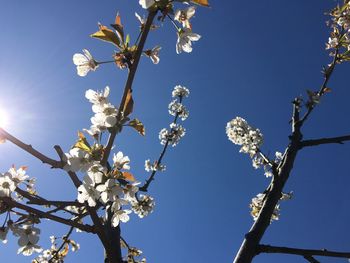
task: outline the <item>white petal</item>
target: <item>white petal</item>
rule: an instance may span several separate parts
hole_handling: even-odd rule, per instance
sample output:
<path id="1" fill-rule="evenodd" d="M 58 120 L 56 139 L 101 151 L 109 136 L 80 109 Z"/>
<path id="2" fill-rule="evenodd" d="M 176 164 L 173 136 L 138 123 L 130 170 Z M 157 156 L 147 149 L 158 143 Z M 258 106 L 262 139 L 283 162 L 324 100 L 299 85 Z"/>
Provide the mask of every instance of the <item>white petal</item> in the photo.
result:
<path id="1" fill-rule="evenodd" d="M 91 69 L 89 65 L 80 65 L 82 66 L 77 66 L 77 74 L 82 77 L 86 76 L 87 74 L 90 70 Z"/>
<path id="2" fill-rule="evenodd" d="M 89 60 L 88 59 L 87 57 L 82 54 L 78 53 L 76 54 L 74 54 L 73 59 L 73 63 L 78 66 L 80 65 L 87 64 Z"/>
<path id="3" fill-rule="evenodd" d="M 110 89 L 109 86 L 106 86 L 103 94 L 103 97 L 106 97 L 104 98 L 108 97 L 109 93 L 110 93 Z"/>
<path id="4" fill-rule="evenodd" d="M 93 58 L 89 51 L 87 49 L 83 49 L 83 51 L 85 55 L 89 60 L 93 60 Z"/>

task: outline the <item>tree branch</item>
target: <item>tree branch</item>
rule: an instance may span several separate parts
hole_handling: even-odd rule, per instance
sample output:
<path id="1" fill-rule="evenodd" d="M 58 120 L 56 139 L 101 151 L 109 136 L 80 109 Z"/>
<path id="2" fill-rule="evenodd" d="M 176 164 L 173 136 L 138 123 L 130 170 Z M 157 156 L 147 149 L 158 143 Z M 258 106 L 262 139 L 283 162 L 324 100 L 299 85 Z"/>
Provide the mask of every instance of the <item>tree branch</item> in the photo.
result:
<path id="1" fill-rule="evenodd" d="M 95 233 L 95 232 L 93 227 L 89 225 L 81 224 L 72 220 L 67 219 L 53 215 L 49 213 L 45 212 L 20 203 L 15 201 L 9 197 L 2 197 L 1 200 L 6 203 L 9 207 L 14 207 L 28 212 L 29 213 L 36 215 L 41 218 L 46 218 L 60 223 L 81 229 L 83 231 L 91 233 Z"/>
<path id="2" fill-rule="evenodd" d="M 350 141 L 350 135 L 345 136 L 336 137 L 328 138 L 323 138 L 311 140 L 305 140 L 301 141 L 301 145 L 300 146 L 301 148 L 305 147 L 321 145 L 326 144 L 330 144 L 334 143 L 339 144 L 344 144 L 345 141 Z"/>
<path id="3" fill-rule="evenodd" d="M 299 255 L 305 257 L 321 256 L 330 257 L 346 258 L 350 258 L 350 252 L 340 252 L 330 251 L 326 249 L 319 250 L 305 249 L 294 248 L 286 247 L 282 247 L 266 245 L 259 245 L 258 251 L 260 251 L 257 253 L 277 253 L 288 254 Z"/>
<path id="4" fill-rule="evenodd" d="M 62 168 L 62 163 L 58 161 L 52 159 L 46 156 L 32 147 L 32 145 L 28 144 L 26 144 L 18 139 L 7 132 L 2 128 L 0 128 L 0 138 L 4 138 L 4 139 L 8 140 L 22 149 L 35 157 L 44 163 L 51 165 L 52 168 Z"/>
<path id="5" fill-rule="evenodd" d="M 321 263 L 313 257 L 311 256 L 304 256 L 305 259 L 311 263 Z"/>
<path id="6" fill-rule="evenodd" d="M 324 81 L 318 92 L 318 94 L 320 97 L 324 94 L 327 87 L 328 82 L 332 74 L 337 63 L 337 59 L 339 51 L 339 50 L 337 47 L 333 59 L 329 67 L 325 70 L 324 75 Z M 309 115 L 310 115 L 314 108 L 314 106 L 312 106 L 308 108 L 308 110 L 300 121 L 300 126 L 302 126 L 307 119 Z"/>
<path id="7" fill-rule="evenodd" d="M 42 205 L 51 206 L 58 206 L 56 207 L 63 206 L 73 206 L 80 207 L 85 205 L 75 201 L 55 201 L 47 200 L 37 195 L 33 195 L 28 192 L 21 189 L 17 187 L 15 190 L 16 192 L 25 198 L 29 200 L 27 203 L 28 204 Z"/>
<path id="8" fill-rule="evenodd" d="M 135 53 L 134 60 L 130 69 L 126 83 L 124 88 L 124 92 L 118 110 L 117 119 L 117 123 L 119 123 L 127 96 L 128 92 L 132 90 L 132 86 L 136 71 L 138 67 L 139 62 L 147 37 L 155 16 L 156 16 L 158 10 L 154 11 L 150 11 L 147 18 L 140 40 L 139 44 Z M 101 161 L 101 165 L 105 166 L 108 160 L 110 153 L 112 147 L 117 133 L 117 131 L 112 131 L 109 136 L 107 144 L 105 148 L 103 158 Z"/>
<path id="9" fill-rule="evenodd" d="M 153 170 L 149 178 L 145 181 L 144 185 L 139 188 L 139 191 L 146 192 L 148 191 L 148 188 L 151 182 L 153 181 L 156 174 L 157 170 Z M 156 163 L 158 164 L 156 165 L 160 165 L 164 156 L 169 145 L 170 139 L 168 139 L 165 144 L 161 153 Z M 175 123 L 176 125 L 180 113 L 176 113 L 175 117 L 174 118 L 173 123 Z M 182 103 L 183 97 L 180 97 L 180 101 L 178 102 Z"/>
<path id="10" fill-rule="evenodd" d="M 67 171 L 68 174 L 76 188 L 78 188 L 82 183 L 76 174 L 77 173 L 75 173 L 71 171 Z M 61 163 L 64 164 L 66 163 L 65 156 L 64 152 L 63 151 L 59 145 L 55 145 L 54 148 L 59 156 L 61 160 Z M 63 167 L 65 165 L 62 165 L 62 169 Z"/>

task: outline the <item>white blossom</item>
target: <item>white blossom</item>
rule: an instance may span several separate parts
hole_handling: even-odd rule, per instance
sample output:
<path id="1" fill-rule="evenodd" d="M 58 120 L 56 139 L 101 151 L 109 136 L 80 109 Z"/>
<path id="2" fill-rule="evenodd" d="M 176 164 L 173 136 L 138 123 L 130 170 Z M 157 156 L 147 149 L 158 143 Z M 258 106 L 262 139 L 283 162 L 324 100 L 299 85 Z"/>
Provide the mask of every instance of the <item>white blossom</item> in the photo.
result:
<path id="1" fill-rule="evenodd" d="M 147 172 L 160 171 L 165 171 L 166 167 L 165 165 L 161 164 L 160 164 L 156 161 L 153 163 L 151 163 L 149 159 L 147 160 L 145 160 L 145 169 Z"/>
<path id="2" fill-rule="evenodd" d="M 180 85 L 176 85 L 178 86 L 175 86 L 172 92 L 172 96 L 173 98 L 178 97 L 188 97 L 190 92 L 188 91 L 190 90 L 185 87 Z"/>
<path id="3" fill-rule="evenodd" d="M 192 41 L 198 41 L 201 37 L 200 35 L 192 32 L 191 29 L 187 28 L 183 28 L 178 31 L 178 37 L 176 45 L 176 50 L 177 54 L 179 54 L 183 51 L 188 53 L 192 52 Z"/>
<path id="4" fill-rule="evenodd" d="M 189 113 L 185 106 L 181 103 L 176 100 L 171 101 L 168 107 L 170 116 L 171 115 L 174 116 L 178 115 L 181 119 L 183 121 L 187 119 L 189 115 Z"/>
<path id="5" fill-rule="evenodd" d="M 83 54 L 78 53 L 74 54 L 73 58 L 73 62 L 77 67 L 77 74 L 82 77 L 87 75 L 87 74 L 90 70 L 94 71 L 98 68 L 98 64 L 93 58 L 89 51 L 85 49 L 83 49 Z"/>
<path id="6" fill-rule="evenodd" d="M 251 214 L 255 222 L 257 220 L 258 216 L 263 205 L 265 200 L 265 196 L 267 196 L 263 193 L 259 193 L 256 197 L 253 198 L 251 203 L 250 206 L 251 210 Z M 279 214 L 280 210 L 279 208 L 279 204 L 277 204 L 274 210 L 270 220 L 271 222 L 274 220 L 278 220 L 279 218 Z"/>
<path id="7" fill-rule="evenodd" d="M 17 185 L 22 182 L 28 179 L 29 177 L 30 176 L 26 175 L 26 168 L 24 167 L 20 167 L 20 168 L 16 170 L 15 167 L 11 167 L 6 174 L 9 175 L 9 176 L 15 183 Z"/>
<path id="8" fill-rule="evenodd" d="M 103 104 L 108 103 L 108 101 L 107 97 L 109 96 L 110 89 L 107 85 L 104 90 L 105 91 L 100 91 L 100 92 L 90 89 L 85 92 L 85 97 L 93 104 Z"/>
<path id="9" fill-rule="evenodd" d="M 326 45 L 326 49 L 336 48 L 339 44 L 339 39 L 336 37 L 332 37 L 334 38 L 329 37 L 328 43 Z"/>
<path id="10" fill-rule="evenodd" d="M 144 52 L 145 55 L 149 57 L 154 64 L 158 64 L 160 60 L 159 55 L 159 51 L 160 53 L 161 47 L 159 46 L 155 46 L 152 50 L 148 50 Z"/>
<path id="11" fill-rule="evenodd" d="M 138 185 L 141 184 L 138 182 L 134 182 L 136 183 L 126 185 L 126 188 L 124 190 L 124 199 L 130 202 L 132 202 L 135 198 L 135 194 L 137 193 L 139 189 Z"/>
<path id="12" fill-rule="evenodd" d="M 78 188 L 78 195 L 77 199 L 79 203 L 83 203 L 87 201 L 89 206 L 92 207 L 96 206 L 96 200 L 98 200 L 100 196 L 100 194 L 95 188 L 95 183 L 91 177 L 89 176 L 85 176 L 83 180 L 83 182 Z"/>
<path id="13" fill-rule="evenodd" d="M 92 125 L 100 129 L 105 129 L 111 127 L 115 125 L 117 121 L 116 116 L 117 118 L 117 110 L 114 105 L 113 105 L 109 103 L 104 103 L 106 104 L 93 104 L 92 109 L 95 114 L 91 119 Z"/>
<path id="14" fill-rule="evenodd" d="M 280 152 L 276 151 L 275 154 L 275 163 L 278 164 L 282 161 L 283 157 L 283 154 Z"/>
<path id="15" fill-rule="evenodd" d="M 118 199 L 119 196 L 123 193 L 123 189 L 121 188 L 119 184 L 118 185 L 114 179 L 109 179 L 103 184 L 101 184 L 96 187 L 96 189 L 99 193 L 100 191 L 100 197 L 102 201 L 102 202 L 106 204 L 107 202 L 112 201 L 112 202 Z"/>
<path id="16" fill-rule="evenodd" d="M 174 18 L 175 20 L 180 22 L 184 28 L 191 28 L 191 25 L 189 21 L 191 17 L 192 18 L 195 13 L 195 6 L 191 6 L 185 10 L 177 10 L 175 13 Z"/>
<path id="17" fill-rule="evenodd" d="M 16 188 L 15 182 L 12 180 L 10 176 L 6 175 L 4 175 L 0 174 L 0 197 L 9 197 L 11 194 Z"/>
<path id="18" fill-rule="evenodd" d="M 106 172 L 107 172 L 107 168 L 105 167 L 104 167 L 97 162 L 96 162 L 88 169 L 87 174 L 93 181 L 97 184 L 101 183 Z"/>
<path id="19" fill-rule="evenodd" d="M 257 155 L 255 155 L 252 159 L 252 164 L 255 169 L 261 168 L 259 167 L 264 164 L 264 161 L 261 156 Z"/>
<path id="20" fill-rule="evenodd" d="M 89 169 L 92 164 L 89 160 L 89 154 L 81 149 L 79 148 L 74 148 L 69 151 L 70 152 L 65 154 L 67 159 L 67 163 L 64 167 L 65 170 L 68 171 L 76 172 L 80 170 L 85 171 Z"/>
<path id="21" fill-rule="evenodd" d="M 130 219 L 129 215 L 131 212 L 131 210 L 117 210 L 119 211 L 115 211 L 112 217 L 112 224 L 115 228 L 116 227 L 118 226 L 120 221 L 124 223 L 126 223 Z"/>
<path id="22" fill-rule="evenodd" d="M 20 227 L 16 233 L 19 237 L 18 244 L 20 247 L 17 252 L 18 254 L 22 253 L 23 255 L 28 256 L 32 255 L 33 252 L 41 252 L 42 248 L 39 246 L 37 244 L 39 240 L 40 229 L 35 227 L 31 225 L 25 224 Z"/>
<path id="23" fill-rule="evenodd" d="M 140 195 L 139 200 L 136 200 L 138 201 L 132 203 L 132 208 L 133 212 L 139 216 L 141 218 L 145 217 L 146 216 L 153 211 L 155 205 L 154 200 L 152 197 L 145 195 Z"/>
<path id="24" fill-rule="evenodd" d="M 116 169 L 121 170 L 123 169 L 128 170 L 130 169 L 129 162 L 130 164 L 130 160 L 128 156 L 124 156 L 122 152 L 120 151 L 116 154 L 114 154 L 113 160 L 114 166 Z"/>
<path id="25" fill-rule="evenodd" d="M 150 7 L 154 4 L 155 4 L 156 1 L 154 0 L 139 0 L 139 4 L 145 9 L 151 8 Z"/>
<path id="26" fill-rule="evenodd" d="M 164 146 L 167 142 L 174 147 L 175 146 L 179 143 L 180 139 L 185 135 L 185 129 L 184 127 L 178 124 L 172 123 L 171 122 L 170 127 L 172 129 L 168 130 L 165 128 L 162 129 L 159 134 L 160 143 Z"/>
<path id="27" fill-rule="evenodd" d="M 253 157 L 257 152 L 259 148 L 263 142 L 263 136 L 259 129 L 252 128 L 244 119 L 240 117 L 236 117 L 236 118 L 227 123 L 226 130 L 227 135 L 229 140 L 238 145 L 242 146 L 239 152 L 247 153 Z"/>

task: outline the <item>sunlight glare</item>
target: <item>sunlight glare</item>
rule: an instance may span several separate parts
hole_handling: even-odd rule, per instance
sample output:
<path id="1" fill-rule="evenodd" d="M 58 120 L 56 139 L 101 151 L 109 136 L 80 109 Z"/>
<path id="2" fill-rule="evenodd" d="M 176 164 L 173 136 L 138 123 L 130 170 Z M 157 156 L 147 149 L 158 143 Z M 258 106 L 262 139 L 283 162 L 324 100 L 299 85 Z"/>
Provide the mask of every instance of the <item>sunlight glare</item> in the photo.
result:
<path id="1" fill-rule="evenodd" d="M 0 126 L 1 128 L 5 128 L 8 124 L 8 116 L 4 110 L 0 109 Z"/>

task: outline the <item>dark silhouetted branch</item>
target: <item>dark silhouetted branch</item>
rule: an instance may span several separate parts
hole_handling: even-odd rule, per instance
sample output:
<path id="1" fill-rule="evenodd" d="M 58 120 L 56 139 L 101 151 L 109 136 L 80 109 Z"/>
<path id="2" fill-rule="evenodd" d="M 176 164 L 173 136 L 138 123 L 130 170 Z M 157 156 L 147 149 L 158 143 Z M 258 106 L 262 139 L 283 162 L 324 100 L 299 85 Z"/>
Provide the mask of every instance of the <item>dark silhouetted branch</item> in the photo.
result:
<path id="1" fill-rule="evenodd" d="M 302 256 L 307 259 L 306 257 L 321 256 L 328 257 L 349 258 L 350 258 L 350 252 L 339 252 L 331 251 L 324 249 L 320 250 L 304 249 L 285 247 L 282 247 L 266 245 L 259 245 L 258 251 L 260 251 L 257 253 L 276 253 L 289 254 L 298 255 Z M 308 259 L 311 262 L 319 262 L 317 261 L 311 261 Z"/>
<path id="2" fill-rule="evenodd" d="M 303 147 L 307 147 L 320 145 L 325 144 L 342 144 L 346 141 L 350 141 L 350 135 L 346 135 L 348 136 L 344 136 L 329 138 L 325 138 L 310 140 L 306 140 L 302 141 L 300 146 Z"/>

